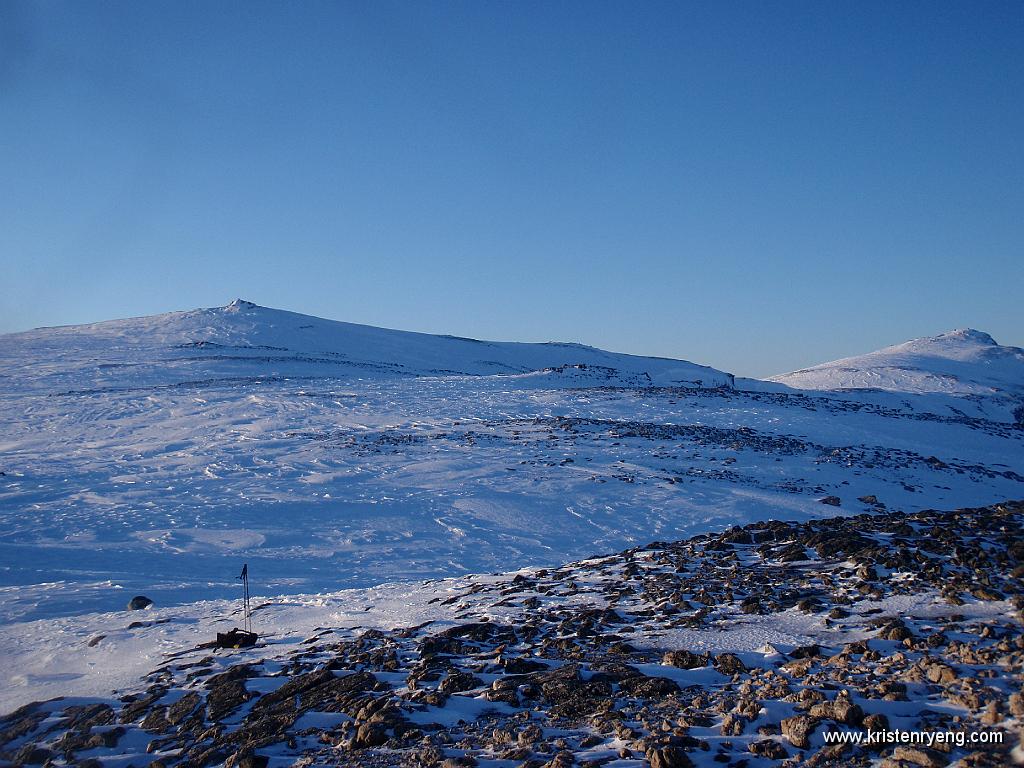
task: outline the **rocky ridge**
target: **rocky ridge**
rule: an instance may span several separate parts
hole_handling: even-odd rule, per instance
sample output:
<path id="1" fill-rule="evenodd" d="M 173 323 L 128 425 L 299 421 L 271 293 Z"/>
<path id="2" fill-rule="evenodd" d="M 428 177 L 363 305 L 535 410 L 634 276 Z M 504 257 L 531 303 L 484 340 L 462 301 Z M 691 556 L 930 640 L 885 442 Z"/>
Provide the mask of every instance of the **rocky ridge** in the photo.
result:
<path id="1" fill-rule="evenodd" d="M 1024 708 L 1024 529 L 1024 501 L 990 507 L 913 513 L 886 512 L 797 523 L 768 521 L 673 543 L 661 542 L 552 569 L 481 578 L 466 589 L 434 598 L 454 611 L 454 621 L 380 631 L 325 627 L 300 642 L 247 651 L 189 648 L 155 671 L 138 691 L 110 700 L 58 699 L 30 704 L 0 719 L 0 765 L 163 766 L 371 765 L 554 768 L 642 765 L 653 767 L 805 765 L 820 766 L 998 766 L 1011 764 Z M 895 730 L 1001 734 L 1002 744 L 827 744 L 824 734 L 839 731 L 858 735 Z M 729 650 L 746 631 L 774 626 L 798 627 L 808 642 Z"/>

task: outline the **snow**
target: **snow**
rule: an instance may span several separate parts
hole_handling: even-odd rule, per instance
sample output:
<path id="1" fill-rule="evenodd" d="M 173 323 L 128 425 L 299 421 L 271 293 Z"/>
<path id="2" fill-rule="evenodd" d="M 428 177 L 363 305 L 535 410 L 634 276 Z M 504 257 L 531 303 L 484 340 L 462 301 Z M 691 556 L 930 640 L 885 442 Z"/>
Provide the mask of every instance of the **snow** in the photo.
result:
<path id="1" fill-rule="evenodd" d="M 800 389 L 825 390 L 852 389 L 875 389 L 907 393 L 948 395 L 986 399 L 998 402 L 1011 409 L 1024 404 L 1024 350 L 1016 347 L 1001 346 L 988 334 L 972 329 L 959 329 L 932 337 L 920 338 L 863 355 L 847 358 L 774 377 L 769 380 Z"/>
<path id="2" fill-rule="evenodd" d="M 58 696 L 104 696 L 135 685 L 150 672 L 174 659 L 200 657 L 210 652 L 190 650 L 239 624 L 239 601 L 201 601 L 190 605 L 131 612 L 112 612 L 17 623 L 4 626 L 0 648 L 5 663 L 0 674 L 0 714 L 26 703 Z M 438 591 L 466 586 L 461 582 L 386 585 L 366 590 L 343 591 L 327 595 L 296 595 L 269 599 L 254 596 L 254 622 L 266 644 L 236 653 L 240 660 L 274 657 L 289 652 L 294 644 L 320 627 L 389 629 L 452 616 L 456 609 L 428 604 Z"/>
<path id="3" fill-rule="evenodd" d="M 799 519 L 872 510 L 856 498 L 871 494 L 895 510 L 975 506 L 1024 496 L 1024 431 L 1012 426 L 1012 403 L 1020 389 L 1022 353 L 974 332 L 955 332 L 764 382 L 736 381 L 728 374 L 688 362 L 622 355 L 574 344 L 521 344 L 432 336 L 324 320 L 236 301 L 225 307 L 0 336 L 0 658 L 5 661 L 0 710 L 41 696 L 106 694 L 151 670 L 166 654 L 208 637 L 238 593 L 238 567 L 247 561 L 257 595 L 277 596 L 265 614 L 288 637 L 317 625 L 410 625 L 438 615 L 425 596 L 442 587 L 427 580 L 541 566 L 768 518 Z M 157 601 L 154 610 L 127 613 L 123 607 L 137 593 Z M 759 629 L 746 639 L 756 647 L 775 637 Z M 818 503 L 827 494 L 842 497 L 840 509 Z M 128 631 L 130 621 L 168 621 Z M 99 633 L 108 636 L 92 648 L 84 644 Z M 871 380 L 873 391 L 847 391 Z"/>
<path id="4" fill-rule="evenodd" d="M 729 385 L 731 375 L 685 361 L 612 353 L 579 344 L 495 342 L 393 330 L 317 318 L 259 306 L 239 299 L 226 306 L 85 325 L 39 329 L 0 337 L 0 362 L 5 372 L 5 383 L 21 388 L 52 392 L 63 383 L 70 388 L 118 389 L 181 384 L 183 379 L 250 373 L 257 366 L 264 376 L 377 376 L 526 374 L 569 366 L 598 366 L 645 384 L 716 386 Z M 561 371 L 570 377 L 587 371 Z M 600 379 L 604 371 L 592 374 Z"/>

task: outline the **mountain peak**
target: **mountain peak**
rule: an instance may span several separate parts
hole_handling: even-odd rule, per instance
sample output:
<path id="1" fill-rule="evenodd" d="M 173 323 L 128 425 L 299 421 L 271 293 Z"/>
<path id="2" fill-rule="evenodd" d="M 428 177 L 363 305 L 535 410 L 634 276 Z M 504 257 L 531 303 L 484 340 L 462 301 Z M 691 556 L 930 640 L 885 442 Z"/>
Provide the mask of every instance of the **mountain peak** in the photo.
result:
<path id="1" fill-rule="evenodd" d="M 226 305 L 225 309 L 229 311 L 238 311 L 258 308 L 258 305 L 253 302 L 240 298 L 236 298 L 227 305 Z"/>
<path id="2" fill-rule="evenodd" d="M 942 334 L 934 338 L 937 340 L 946 340 L 969 341 L 977 344 L 989 346 L 999 346 L 992 336 L 982 331 L 971 328 L 956 329 Z"/>
<path id="3" fill-rule="evenodd" d="M 731 374 L 689 362 L 609 352 L 578 344 L 552 344 L 482 341 L 470 338 L 403 331 L 331 320 L 262 306 L 240 297 L 223 306 L 54 329 L 43 329 L 0 337 L 0 363 L 6 354 L 15 354 L 21 344 L 60 342 L 66 349 L 80 351 L 82 365 L 95 368 L 97 348 L 128 350 L 135 356 L 148 347 L 153 360 L 167 356 L 164 382 L 202 370 L 202 376 L 240 376 L 245 368 L 251 377 L 288 376 L 332 379 L 373 375 L 381 377 L 531 375 L 539 385 L 552 382 L 556 385 L 734 387 Z M 201 351 L 183 358 L 182 349 Z"/>
<path id="4" fill-rule="evenodd" d="M 771 378 L 794 388 L 827 390 L 844 389 L 875 389 L 915 393 L 940 393 L 959 396 L 995 395 L 1015 398 L 1024 393 L 1024 350 L 1000 345 L 987 333 L 971 328 L 960 328 L 933 336 L 919 338 L 872 352 L 827 363 Z"/>

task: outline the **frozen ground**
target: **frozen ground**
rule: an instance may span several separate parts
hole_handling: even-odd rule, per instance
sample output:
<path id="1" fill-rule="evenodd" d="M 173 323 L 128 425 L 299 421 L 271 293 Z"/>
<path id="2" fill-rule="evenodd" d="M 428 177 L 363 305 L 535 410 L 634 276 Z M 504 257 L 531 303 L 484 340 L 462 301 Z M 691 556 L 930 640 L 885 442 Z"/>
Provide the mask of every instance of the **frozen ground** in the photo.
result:
<path id="1" fill-rule="evenodd" d="M 261 595 L 296 595 L 545 565 L 756 520 L 800 519 L 877 509 L 864 495 L 894 509 L 953 508 L 1024 497 L 1024 431 L 1013 423 L 1019 374 L 1012 349 L 966 335 L 937 337 L 932 346 L 958 357 L 958 380 L 982 382 L 968 391 L 946 392 L 921 375 L 903 383 L 904 391 L 799 391 L 779 383 L 745 381 L 693 363 L 618 355 L 572 344 L 509 344 L 372 329 L 234 302 L 227 307 L 0 337 L 0 629 L 5 638 L 28 636 L 15 626 L 42 619 L 74 624 L 69 617 L 122 610 L 131 595 L 146 594 L 162 609 L 237 595 L 239 566 L 246 561 Z M 824 496 L 839 496 L 841 507 L 820 504 Z M 0 655 L 16 653 L 5 640 Z"/>
<path id="2" fill-rule="evenodd" d="M 768 521 L 675 543 L 658 543 L 562 566 L 318 595 L 258 599 L 254 619 L 262 638 L 253 649 L 213 649 L 210 638 L 238 622 L 237 601 L 29 622 L 11 627 L 9 664 L 0 671 L 0 712 L 26 702 L 25 694 L 66 697 L 25 707 L 0 721 L 0 762 L 128 767 L 158 760 L 165 765 L 234 765 L 254 751 L 268 768 L 292 765 L 439 765 L 446 757 L 486 768 L 510 768 L 529 758 L 559 766 L 596 764 L 635 768 L 658 764 L 656 751 L 664 748 L 682 766 L 807 764 L 869 768 L 886 756 L 882 747 L 831 752 L 825 733 L 890 730 L 1005 733 L 1006 747 L 965 759 L 964 766 L 1007 766 L 1024 708 L 1020 693 L 1022 648 L 1018 571 L 1024 558 L 1021 503 L 951 512 L 883 513 L 791 524 Z M 964 743 L 940 760 L 912 764 L 944 765 L 977 749 Z"/>
<path id="3" fill-rule="evenodd" d="M 0 676 L 0 715 L 32 701 L 62 696 L 101 697 L 136 687 L 149 673 L 172 662 L 196 661 L 210 653 L 199 646 L 240 623 L 239 601 L 205 601 L 186 606 L 156 608 L 126 614 L 122 611 L 19 623 L 6 627 L 3 645 L 5 664 Z M 254 622 L 261 635 L 261 646 L 232 655 L 232 662 L 287 658 L 304 639 L 328 627 L 347 637 L 369 629 L 391 630 L 431 622 L 434 630 L 456 625 L 470 607 L 496 622 L 520 620 L 521 606 L 484 604 L 489 594 L 467 601 L 465 597 L 492 583 L 505 587 L 510 576 L 472 576 L 444 580 L 380 585 L 376 587 L 320 594 L 256 598 Z M 793 647 L 816 643 L 837 645 L 867 636 L 862 626 L 850 629 L 823 627 L 820 618 L 791 609 L 783 613 L 748 617 L 714 629 L 677 629 L 643 636 L 655 649 L 689 648 L 698 653 L 736 652 L 752 657 L 775 654 L 774 647 Z M 904 596 L 864 604 L 864 611 L 878 610 L 888 615 L 946 615 L 954 611 L 928 592 L 914 597 Z M 1011 609 L 1005 602 L 971 604 L 954 612 L 977 619 L 1009 616 Z M 590 607 L 603 604 L 586 591 L 571 603 Z M 529 568 L 519 573 L 533 576 Z M 458 602 L 444 602 L 457 595 Z"/>

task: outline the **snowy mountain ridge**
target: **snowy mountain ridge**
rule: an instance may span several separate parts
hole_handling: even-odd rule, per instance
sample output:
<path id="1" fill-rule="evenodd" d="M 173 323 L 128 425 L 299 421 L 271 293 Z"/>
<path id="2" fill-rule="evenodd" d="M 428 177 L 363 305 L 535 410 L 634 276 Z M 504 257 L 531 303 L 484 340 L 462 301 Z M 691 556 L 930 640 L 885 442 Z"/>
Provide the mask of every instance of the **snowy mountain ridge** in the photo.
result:
<path id="1" fill-rule="evenodd" d="M 124 368 L 138 362 L 138 353 L 145 351 L 149 363 L 157 363 L 163 375 L 175 380 L 195 375 L 231 375 L 247 364 L 259 365 L 262 374 L 292 376 L 355 373 L 365 376 L 510 375 L 570 368 L 577 377 L 591 365 L 595 379 L 610 378 L 613 382 L 646 385 L 713 387 L 733 385 L 731 374 L 685 361 L 613 353 L 580 344 L 556 342 L 542 343 L 496 342 L 459 337 L 393 330 L 320 318 L 261 306 L 238 298 L 226 306 L 90 324 L 47 328 L 0 336 L 0 364 L 9 376 L 22 370 L 21 385 L 32 386 L 40 381 L 37 365 L 40 355 L 59 355 L 66 367 L 76 353 L 79 357 L 75 370 L 80 379 L 91 375 L 94 386 L 123 384 Z M 137 382 L 159 380 L 150 374 Z M 31 362 L 31 370 L 19 369 L 24 362 Z"/>
<path id="2" fill-rule="evenodd" d="M 358 372 L 363 375 L 543 375 L 549 385 L 560 373 L 568 385 L 588 385 L 731 387 L 737 385 L 732 374 L 687 361 L 610 352 L 581 344 L 562 342 L 532 343 L 487 341 L 464 337 L 395 330 L 320 318 L 262 306 L 239 298 L 225 306 L 78 325 L 47 327 L 0 336 L 0 365 L 7 384 L 30 386 L 43 382 L 48 362 L 38 358 L 48 354 L 60 357 L 65 371 L 73 367 L 80 384 L 90 372 L 97 387 L 120 377 L 117 368 L 133 368 L 142 349 L 165 377 L 177 380 L 193 375 L 231 374 L 240 364 L 259 364 L 263 375 L 318 376 L 326 365 L 338 369 L 333 374 Z M 766 379 L 801 391 L 867 390 L 1020 399 L 1024 403 L 1024 349 L 1000 345 L 987 333 L 967 328 L 911 340 L 872 352 L 820 364 Z M 26 376 L 18 376 L 21 362 L 32 364 Z M 747 388 L 758 389 L 757 380 L 745 380 Z"/>
<path id="3" fill-rule="evenodd" d="M 876 389 L 913 393 L 939 393 L 963 396 L 995 396 L 1024 399 L 1024 349 L 999 345 L 988 333 L 968 328 L 912 340 L 862 355 L 845 358 L 773 377 L 769 380 L 800 389 L 828 390 L 849 389 Z"/>

